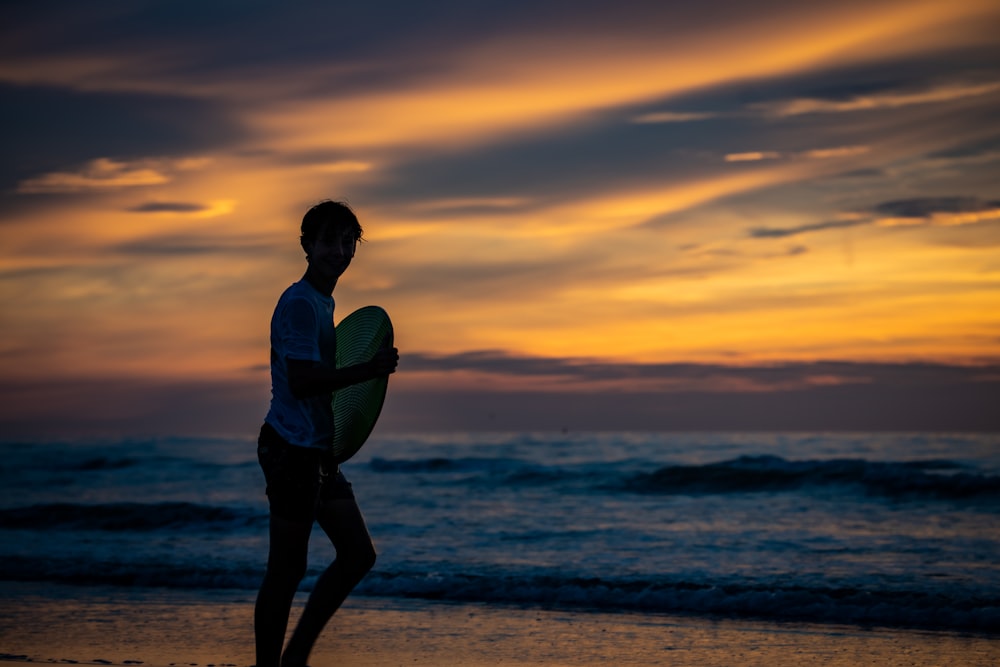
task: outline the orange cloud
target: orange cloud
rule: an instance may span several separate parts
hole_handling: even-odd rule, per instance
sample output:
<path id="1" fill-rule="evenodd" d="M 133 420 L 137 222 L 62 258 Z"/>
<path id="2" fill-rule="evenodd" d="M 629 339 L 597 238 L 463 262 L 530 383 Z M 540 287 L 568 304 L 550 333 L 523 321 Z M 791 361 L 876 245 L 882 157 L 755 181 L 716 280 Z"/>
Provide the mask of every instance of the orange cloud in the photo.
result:
<path id="1" fill-rule="evenodd" d="M 844 146 L 840 147 L 808 150 L 801 154 L 808 159 L 831 159 L 856 156 L 865 154 L 871 150 L 869 146 Z"/>
<path id="2" fill-rule="evenodd" d="M 678 123 L 689 122 L 712 119 L 724 115 L 716 112 L 668 112 L 652 112 L 636 116 L 632 119 L 632 123 L 643 124 Z"/>
<path id="3" fill-rule="evenodd" d="M 788 153 L 773 151 L 759 151 L 727 154 L 724 158 L 726 162 L 752 162 L 785 158 L 828 159 L 844 158 L 858 156 L 867 153 L 872 149 L 868 146 L 843 146 L 834 148 L 814 149 L 800 152 Z"/>
<path id="4" fill-rule="evenodd" d="M 370 171 L 373 167 L 373 163 L 361 161 L 342 160 L 333 162 L 316 164 L 314 167 L 317 172 L 334 174 L 341 173 L 361 173 Z"/>
<path id="5" fill-rule="evenodd" d="M 781 153 L 770 151 L 765 152 L 749 152 L 728 154 L 724 157 L 726 162 L 749 162 L 773 159 L 777 159 L 781 157 Z"/>

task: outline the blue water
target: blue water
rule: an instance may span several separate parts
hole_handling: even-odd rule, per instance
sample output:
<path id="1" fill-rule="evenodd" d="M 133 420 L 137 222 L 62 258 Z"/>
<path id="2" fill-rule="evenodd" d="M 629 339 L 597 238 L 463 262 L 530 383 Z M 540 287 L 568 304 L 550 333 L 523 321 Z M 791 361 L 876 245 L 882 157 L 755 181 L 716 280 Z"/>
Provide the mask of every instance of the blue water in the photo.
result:
<path id="1" fill-rule="evenodd" d="M 584 434 L 482 434 L 402 437 L 378 435 L 343 469 L 353 484 L 379 551 L 378 564 L 356 592 L 360 595 L 410 597 L 546 607 L 663 612 L 1000 633 L 1000 435 L 758 435 Z M 257 589 L 266 555 L 266 501 L 252 437 L 241 439 L 168 439 L 119 442 L 0 444 L 0 580 L 198 589 Z M 332 556 L 332 549 L 317 528 L 305 589 Z"/>

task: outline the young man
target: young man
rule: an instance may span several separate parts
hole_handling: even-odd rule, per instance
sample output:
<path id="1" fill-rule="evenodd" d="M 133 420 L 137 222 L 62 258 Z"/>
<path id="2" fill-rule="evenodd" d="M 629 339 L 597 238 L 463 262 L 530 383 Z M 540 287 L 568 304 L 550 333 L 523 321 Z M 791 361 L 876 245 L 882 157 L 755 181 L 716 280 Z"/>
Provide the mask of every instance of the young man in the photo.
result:
<path id="1" fill-rule="evenodd" d="M 289 287 L 280 297 L 271 321 L 271 352 L 272 400 L 259 440 L 258 458 L 265 476 L 270 509 L 269 550 L 267 569 L 255 606 L 256 667 L 302 667 L 324 625 L 374 564 L 376 552 L 350 486 L 336 464 L 328 458 L 327 447 L 333 436 L 332 392 L 343 387 L 393 373 L 399 360 L 396 348 L 380 350 L 370 362 L 336 369 L 336 344 L 333 321 L 333 289 L 351 262 L 363 231 L 355 215 L 346 204 L 324 200 L 306 212 L 301 225 L 301 243 L 309 265 L 302 279 Z M 318 522 L 336 548 L 336 559 L 319 577 L 296 628 L 282 654 L 291 603 L 306 569 L 308 543 L 314 520 Z"/>

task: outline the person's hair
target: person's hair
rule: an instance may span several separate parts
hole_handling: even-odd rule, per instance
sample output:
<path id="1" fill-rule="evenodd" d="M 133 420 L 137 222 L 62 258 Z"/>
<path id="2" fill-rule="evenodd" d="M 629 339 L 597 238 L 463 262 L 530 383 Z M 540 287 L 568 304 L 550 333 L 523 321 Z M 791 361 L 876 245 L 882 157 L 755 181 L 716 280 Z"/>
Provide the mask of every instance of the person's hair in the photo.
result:
<path id="1" fill-rule="evenodd" d="M 323 200 L 308 210 L 302 219 L 300 240 L 302 244 L 316 240 L 323 233 L 326 228 L 331 227 L 341 233 L 353 233 L 357 241 L 363 240 L 363 231 L 357 217 L 353 211 L 346 203 L 337 201 Z"/>

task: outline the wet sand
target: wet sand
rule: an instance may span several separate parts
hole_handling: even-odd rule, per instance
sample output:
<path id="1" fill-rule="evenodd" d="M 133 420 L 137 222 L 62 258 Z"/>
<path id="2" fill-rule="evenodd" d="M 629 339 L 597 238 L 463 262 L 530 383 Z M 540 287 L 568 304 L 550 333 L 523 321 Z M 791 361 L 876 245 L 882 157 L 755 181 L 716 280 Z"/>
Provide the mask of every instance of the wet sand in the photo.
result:
<path id="1" fill-rule="evenodd" d="M 577 666 L 582 665 L 668 665 L 719 666 L 801 664 L 844 666 L 992 666 L 1000 663 L 1000 637 L 971 636 L 940 632 L 798 624 L 679 616 L 543 610 L 397 599 L 352 597 L 323 634 L 310 661 L 312 667 L 421 665 L 477 667 L 487 665 Z M 157 589 L 99 588 L 27 583 L 0 583 L 0 663 L 139 665 L 146 667 L 242 667 L 253 663 L 252 611 L 254 594 L 243 591 L 186 592 Z M 295 619 L 303 601 L 301 595 L 292 614 Z"/>

